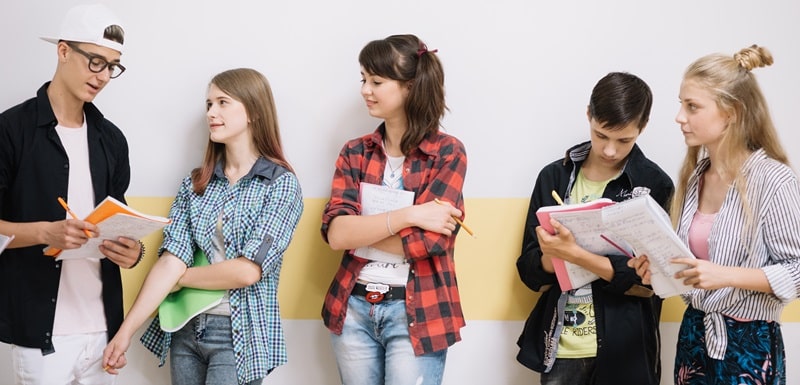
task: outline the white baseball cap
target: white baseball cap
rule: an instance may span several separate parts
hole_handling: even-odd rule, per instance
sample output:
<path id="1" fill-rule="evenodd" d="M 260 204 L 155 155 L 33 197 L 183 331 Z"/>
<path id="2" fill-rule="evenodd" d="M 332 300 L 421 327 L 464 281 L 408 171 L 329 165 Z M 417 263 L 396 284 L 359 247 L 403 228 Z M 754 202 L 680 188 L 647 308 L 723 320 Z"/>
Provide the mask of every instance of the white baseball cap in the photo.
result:
<path id="1" fill-rule="evenodd" d="M 85 43 L 89 43 L 113 49 L 122 53 L 123 44 L 110 40 L 104 38 L 105 29 L 109 26 L 116 25 L 121 27 L 121 23 L 117 17 L 105 6 L 101 4 L 85 4 L 73 7 L 67 13 L 62 23 L 60 33 L 55 37 L 41 37 L 42 40 L 56 44 L 61 40 Z"/>

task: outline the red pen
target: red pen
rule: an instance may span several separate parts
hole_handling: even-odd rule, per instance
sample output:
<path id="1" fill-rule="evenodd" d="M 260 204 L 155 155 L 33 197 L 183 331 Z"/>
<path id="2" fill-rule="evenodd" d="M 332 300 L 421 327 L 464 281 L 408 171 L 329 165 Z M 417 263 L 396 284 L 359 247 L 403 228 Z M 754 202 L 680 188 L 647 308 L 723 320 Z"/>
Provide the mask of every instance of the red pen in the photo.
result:
<path id="1" fill-rule="evenodd" d="M 620 251 L 626 256 L 630 258 L 634 258 L 634 256 L 627 251 L 625 250 L 616 243 L 611 240 L 605 236 L 601 234 L 600 237 L 609 243 L 614 247 Z"/>

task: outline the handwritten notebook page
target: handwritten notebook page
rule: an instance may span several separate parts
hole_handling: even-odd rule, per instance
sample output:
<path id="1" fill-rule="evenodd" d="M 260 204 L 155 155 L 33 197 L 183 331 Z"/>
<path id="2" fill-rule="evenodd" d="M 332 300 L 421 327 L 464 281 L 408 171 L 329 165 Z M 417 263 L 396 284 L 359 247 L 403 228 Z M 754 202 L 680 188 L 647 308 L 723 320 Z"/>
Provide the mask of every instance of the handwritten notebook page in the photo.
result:
<path id="1" fill-rule="evenodd" d="M 556 233 L 550 223 L 550 217 L 554 218 L 572 232 L 578 245 L 589 251 L 599 255 L 616 254 L 620 253 L 616 249 L 601 237 L 603 225 L 599 209 L 616 203 L 604 197 L 588 203 L 551 206 L 544 206 L 538 209 L 536 214 L 541 226 L 551 234 Z M 600 278 L 595 274 L 578 265 L 556 258 L 551 258 L 561 291 L 573 290 Z"/>
<path id="2" fill-rule="evenodd" d="M 407 207 L 412 206 L 414 202 L 414 193 L 410 191 L 400 190 L 374 184 L 366 183 L 360 183 L 360 193 L 361 215 L 375 215 Z M 400 263 L 406 258 L 402 255 L 399 255 L 386 252 L 372 247 L 366 246 L 355 249 L 353 253 L 357 256 L 368 260 L 392 263 Z"/>
<path id="3" fill-rule="evenodd" d="M 111 196 L 107 196 L 84 220 L 98 226 L 99 236 L 94 238 L 90 238 L 87 243 L 76 249 L 61 250 L 53 247 L 48 247 L 44 250 L 44 254 L 50 256 L 57 256 L 57 260 L 83 258 L 105 258 L 97 248 L 105 239 L 114 240 L 123 237 L 134 239 L 139 239 L 162 228 L 172 221 L 168 218 L 142 213 L 130 207 Z"/>
<path id="4" fill-rule="evenodd" d="M 112 216 L 96 224 L 98 228 L 99 236 L 91 238 L 83 245 L 80 248 L 63 250 L 57 255 L 57 260 L 85 258 L 104 258 L 98 247 L 106 240 L 115 240 L 120 237 L 124 237 L 132 239 L 139 239 L 164 227 L 166 223 L 120 213 Z"/>
<path id="5" fill-rule="evenodd" d="M 558 221 L 572 233 L 577 244 L 584 249 L 598 255 L 604 255 L 621 254 L 619 250 L 602 237 L 612 238 L 617 245 L 628 245 L 623 241 L 615 238 L 606 231 L 601 209 L 594 210 L 562 212 L 553 212 L 550 216 Z M 566 287 L 560 283 L 562 290 L 567 290 L 578 288 L 599 278 L 596 274 L 580 266 L 559 259 L 558 263 L 554 261 L 554 268 L 563 270 L 569 277 L 570 287 Z"/>
<path id="6" fill-rule="evenodd" d="M 659 206 L 651 196 L 647 195 L 628 200 L 603 210 L 602 214 L 606 227 L 612 231 L 617 236 L 625 239 L 632 247 L 636 251 L 636 255 L 647 255 L 650 262 L 652 286 L 657 295 L 664 298 L 688 292 L 693 287 L 683 284 L 683 280 L 674 278 L 676 273 L 686 268 L 686 265 L 669 263 L 671 259 L 679 257 L 694 257 L 690 250 L 678 237 L 674 231 L 667 213 Z"/>

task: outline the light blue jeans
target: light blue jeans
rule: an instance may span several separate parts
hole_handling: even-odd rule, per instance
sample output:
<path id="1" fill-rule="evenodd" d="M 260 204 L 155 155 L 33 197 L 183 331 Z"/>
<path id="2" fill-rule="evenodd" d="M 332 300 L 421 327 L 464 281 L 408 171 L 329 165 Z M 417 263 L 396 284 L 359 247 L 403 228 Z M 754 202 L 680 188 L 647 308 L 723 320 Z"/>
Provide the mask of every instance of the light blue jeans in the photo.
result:
<path id="1" fill-rule="evenodd" d="M 230 317 L 217 315 L 200 314 L 189 322 L 181 329 L 172 336 L 170 357 L 171 379 L 173 385 L 196 385 L 237 384 L 237 376 L 231 330 Z M 262 379 L 247 383 L 247 385 L 258 385 L 262 384 Z"/>
<path id="2" fill-rule="evenodd" d="M 341 379 L 344 385 L 441 385 L 446 358 L 447 350 L 427 354 L 420 356 L 415 356 L 409 335 L 404 300 L 400 299 L 383 301 L 372 305 L 361 296 L 351 295 L 348 301 L 347 313 L 341 336 L 331 333 L 332 343 Z"/>

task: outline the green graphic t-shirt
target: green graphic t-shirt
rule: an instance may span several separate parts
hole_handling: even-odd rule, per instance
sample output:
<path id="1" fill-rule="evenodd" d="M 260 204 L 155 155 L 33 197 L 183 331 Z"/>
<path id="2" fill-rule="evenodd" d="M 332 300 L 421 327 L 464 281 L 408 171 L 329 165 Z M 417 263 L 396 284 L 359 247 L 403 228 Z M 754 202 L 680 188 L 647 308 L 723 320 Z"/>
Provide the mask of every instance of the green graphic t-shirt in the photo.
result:
<path id="1" fill-rule="evenodd" d="M 573 291 L 569 295 L 564 312 L 563 327 L 556 356 L 558 358 L 582 358 L 595 357 L 597 349 L 596 328 L 596 322 L 592 294 L 591 283 Z M 579 172 L 570 195 L 570 203 L 586 203 L 601 198 L 608 183 L 616 177 L 603 181 L 592 181 L 585 178 L 584 174 Z"/>

